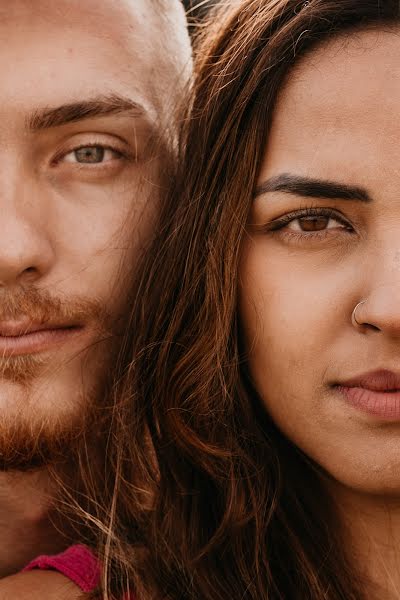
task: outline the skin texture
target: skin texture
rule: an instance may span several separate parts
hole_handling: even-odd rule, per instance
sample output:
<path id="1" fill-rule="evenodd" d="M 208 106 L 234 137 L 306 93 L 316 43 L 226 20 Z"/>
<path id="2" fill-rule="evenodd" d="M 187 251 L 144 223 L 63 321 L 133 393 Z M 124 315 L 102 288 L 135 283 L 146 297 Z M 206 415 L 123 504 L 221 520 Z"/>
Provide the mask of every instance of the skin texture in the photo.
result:
<path id="1" fill-rule="evenodd" d="M 163 185 L 160 174 L 165 162 L 166 147 L 172 148 L 176 132 L 175 112 L 191 67 L 190 46 L 183 9 L 178 1 L 171 2 L 163 13 L 146 0 L 84 0 L 38 1 L 18 0 L 0 8 L 0 193 L 2 234 L 0 238 L 0 329 L 5 322 L 32 321 L 81 325 L 78 331 L 64 340 L 33 354 L 0 356 L 0 455 L 4 472 L 0 474 L 0 575 L 12 574 L 37 554 L 62 549 L 63 543 L 47 522 L 52 493 L 44 469 L 34 473 L 6 472 L 11 468 L 19 468 L 16 456 L 26 469 L 35 455 L 36 440 L 42 441 L 50 456 L 54 442 L 61 453 L 63 440 L 83 429 L 97 406 L 101 405 L 106 375 L 110 372 L 127 304 L 132 270 L 151 235 L 152 224 Z M 135 106 L 90 118 L 79 118 L 55 126 L 40 117 L 44 111 L 66 105 L 118 96 Z M 97 146 L 89 152 L 92 163 L 76 147 Z"/>
<path id="2" fill-rule="evenodd" d="M 82 593 L 73 583 L 62 575 L 58 573 L 50 571 L 41 571 L 37 570 L 8 577 L 1 582 L 0 589 L 0 600 L 6 600 L 30 598 L 32 600 L 41 600 L 45 598 L 47 600 L 59 600 L 64 598 L 70 600 L 82 600 L 88 596 Z"/>
<path id="3" fill-rule="evenodd" d="M 400 593 L 399 560 L 397 550 L 400 539 L 399 422 L 389 423 L 349 406 L 332 385 L 365 372 L 385 368 L 399 373 L 400 308 L 400 225 L 398 141 L 400 137 L 398 110 L 400 103 L 400 39 L 397 31 L 366 31 L 321 46 L 299 62 L 280 94 L 258 184 L 284 173 L 321 179 L 365 188 L 373 201 L 369 203 L 351 200 L 308 198 L 294 194 L 276 191 L 258 195 L 253 205 L 241 263 L 240 309 L 251 374 L 266 409 L 282 432 L 319 465 L 326 474 L 326 481 L 342 513 L 349 544 L 362 570 L 371 575 L 371 597 L 398 598 Z M 268 224 L 287 214 L 307 208 L 330 208 L 335 214 L 319 223 L 320 238 L 295 219 L 273 233 Z M 360 300 L 366 300 L 356 314 L 363 327 L 355 327 L 350 320 L 353 308 Z"/>

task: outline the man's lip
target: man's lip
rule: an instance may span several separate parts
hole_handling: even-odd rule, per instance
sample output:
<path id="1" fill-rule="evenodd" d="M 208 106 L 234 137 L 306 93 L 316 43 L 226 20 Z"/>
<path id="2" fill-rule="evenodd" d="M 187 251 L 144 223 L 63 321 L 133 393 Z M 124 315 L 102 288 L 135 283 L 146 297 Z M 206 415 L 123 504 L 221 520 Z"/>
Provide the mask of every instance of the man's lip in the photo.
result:
<path id="1" fill-rule="evenodd" d="M 82 331 L 83 326 L 68 326 L 64 327 L 60 326 L 50 328 L 44 326 L 39 329 L 30 328 L 29 332 L 25 329 L 23 334 L 14 333 L 13 335 L 0 335 L 0 360 L 12 356 L 20 356 L 30 354 L 35 354 L 47 351 L 54 347 L 64 343 L 73 338 Z"/>
<path id="2" fill-rule="evenodd" d="M 48 322 L 42 323 L 29 320 L 20 320 L 16 321 L 0 321 L 0 337 L 20 337 L 44 330 L 50 331 L 60 329 L 71 329 L 77 327 L 77 324 L 55 323 Z"/>
<path id="3" fill-rule="evenodd" d="M 348 380 L 339 382 L 337 385 L 348 388 L 356 387 L 378 392 L 384 392 L 400 390 L 400 374 L 386 369 L 381 369 L 359 375 Z"/>

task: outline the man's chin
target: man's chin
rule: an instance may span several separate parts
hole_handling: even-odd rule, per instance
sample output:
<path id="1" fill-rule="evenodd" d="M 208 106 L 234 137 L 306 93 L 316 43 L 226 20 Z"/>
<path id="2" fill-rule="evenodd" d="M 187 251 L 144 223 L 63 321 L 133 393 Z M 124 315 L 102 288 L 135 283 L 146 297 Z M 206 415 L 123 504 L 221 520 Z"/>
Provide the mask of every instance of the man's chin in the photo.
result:
<path id="1" fill-rule="evenodd" d="M 4 357 L 0 357 L 0 382 L 6 382 L 13 383 L 25 386 L 29 386 L 34 380 L 38 378 L 45 367 L 47 362 L 43 355 L 29 355 L 23 355 Z"/>
<path id="2" fill-rule="evenodd" d="M 18 389 L 18 385 L 0 379 L 0 414 L 2 418 L 0 424 L 0 471 L 26 471 L 38 469 L 45 466 L 66 464 L 71 456 L 90 430 L 93 430 L 93 424 L 98 420 L 96 406 L 89 394 L 84 398 L 74 397 L 74 403 L 70 397 L 65 397 L 57 388 L 42 390 L 42 395 L 36 390 L 23 387 Z"/>
<path id="3" fill-rule="evenodd" d="M 36 469 L 46 466 L 70 462 L 71 457 L 84 441 L 99 435 L 102 428 L 100 421 L 104 424 L 108 417 L 108 412 L 105 408 L 105 400 L 109 394 L 107 377 L 110 370 L 110 354 L 106 353 L 101 345 L 96 345 L 87 352 L 81 352 L 67 357 L 63 353 L 62 357 L 46 353 L 11 357 L 0 359 L 0 471 L 18 470 L 23 471 Z"/>
<path id="4" fill-rule="evenodd" d="M 0 432 L 0 471 L 28 471 L 35 470 L 56 463 L 65 462 L 72 449 L 73 445 L 76 444 L 76 435 L 69 431 L 57 432 L 41 430 L 36 431 L 32 428 L 19 426 L 18 429 L 3 431 Z"/>

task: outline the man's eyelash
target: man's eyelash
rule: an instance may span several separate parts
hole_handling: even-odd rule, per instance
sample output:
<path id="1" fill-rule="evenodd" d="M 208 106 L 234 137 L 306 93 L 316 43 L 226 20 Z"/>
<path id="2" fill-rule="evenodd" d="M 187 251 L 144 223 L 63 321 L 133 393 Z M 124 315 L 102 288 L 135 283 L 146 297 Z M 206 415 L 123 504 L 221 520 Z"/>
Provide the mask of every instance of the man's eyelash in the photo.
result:
<path id="1" fill-rule="evenodd" d="M 129 159 L 130 157 L 129 152 L 125 151 L 120 148 L 103 143 L 90 142 L 88 143 L 83 143 L 77 146 L 75 146 L 67 150 L 62 150 L 53 158 L 52 163 L 54 165 L 58 164 L 64 158 L 70 154 L 78 151 L 85 148 L 94 148 L 99 147 L 106 151 L 108 150 L 113 152 L 117 155 L 122 159 Z"/>

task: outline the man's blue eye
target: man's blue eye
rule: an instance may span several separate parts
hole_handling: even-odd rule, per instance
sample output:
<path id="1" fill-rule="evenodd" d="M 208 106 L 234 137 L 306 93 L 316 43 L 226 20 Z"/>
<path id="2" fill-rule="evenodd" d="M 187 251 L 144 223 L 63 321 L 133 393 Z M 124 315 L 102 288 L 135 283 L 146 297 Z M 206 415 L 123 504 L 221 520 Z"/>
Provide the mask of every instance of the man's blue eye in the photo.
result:
<path id="1" fill-rule="evenodd" d="M 82 163 L 99 163 L 103 162 L 105 155 L 105 148 L 100 146 L 89 146 L 87 147 L 80 148 L 74 151 L 74 154 L 77 162 Z"/>
<path id="2" fill-rule="evenodd" d="M 99 145 L 88 145 L 72 150 L 64 155 L 62 160 L 66 162 L 84 165 L 94 165 L 108 162 L 122 157 L 121 152 L 110 147 Z"/>

